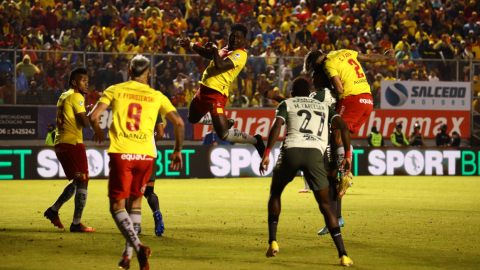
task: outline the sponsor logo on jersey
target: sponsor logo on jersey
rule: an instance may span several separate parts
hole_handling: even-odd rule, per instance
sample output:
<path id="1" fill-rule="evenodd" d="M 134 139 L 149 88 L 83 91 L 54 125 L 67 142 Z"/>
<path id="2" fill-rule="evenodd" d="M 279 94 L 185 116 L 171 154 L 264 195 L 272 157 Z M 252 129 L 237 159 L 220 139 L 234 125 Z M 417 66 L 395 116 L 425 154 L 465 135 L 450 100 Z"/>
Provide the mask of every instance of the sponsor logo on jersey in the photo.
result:
<path id="1" fill-rule="evenodd" d="M 369 99 L 360 99 L 359 102 L 363 104 L 369 104 L 373 105 L 373 100 Z"/>
<path id="2" fill-rule="evenodd" d="M 79 101 L 79 103 L 82 107 L 84 103 L 83 102 L 83 101 Z"/>
<path id="3" fill-rule="evenodd" d="M 131 139 L 144 140 L 146 140 L 147 139 L 146 134 L 142 134 L 130 133 L 119 132 L 118 135 L 119 137 L 123 137 Z"/>
<path id="4" fill-rule="evenodd" d="M 368 83 L 366 79 L 361 79 L 363 80 L 358 80 L 354 81 L 354 84 L 367 83 Z"/>

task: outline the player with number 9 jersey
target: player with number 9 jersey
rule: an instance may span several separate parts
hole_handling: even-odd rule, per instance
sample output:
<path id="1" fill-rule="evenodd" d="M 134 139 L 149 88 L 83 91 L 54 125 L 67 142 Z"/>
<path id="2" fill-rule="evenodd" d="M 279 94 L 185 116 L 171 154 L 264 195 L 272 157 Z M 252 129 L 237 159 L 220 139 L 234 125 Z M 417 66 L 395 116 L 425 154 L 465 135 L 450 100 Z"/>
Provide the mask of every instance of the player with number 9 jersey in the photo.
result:
<path id="1" fill-rule="evenodd" d="M 147 155 L 154 157 L 154 150 L 151 142 L 153 133 L 153 129 L 159 112 L 163 115 L 176 110 L 169 100 L 162 93 L 151 88 L 147 85 L 136 81 L 130 81 L 112 86 L 106 90 L 103 97 L 98 101 L 112 107 L 113 121 L 109 131 L 111 143 L 108 153 L 117 153 Z"/>

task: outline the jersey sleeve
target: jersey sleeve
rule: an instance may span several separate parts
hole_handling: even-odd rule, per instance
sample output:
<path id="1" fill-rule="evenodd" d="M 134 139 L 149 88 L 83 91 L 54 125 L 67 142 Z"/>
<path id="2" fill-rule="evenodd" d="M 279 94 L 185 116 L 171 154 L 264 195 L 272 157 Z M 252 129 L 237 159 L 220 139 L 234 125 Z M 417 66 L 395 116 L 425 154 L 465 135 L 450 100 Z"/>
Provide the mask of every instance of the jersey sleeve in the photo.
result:
<path id="1" fill-rule="evenodd" d="M 282 101 L 278 106 L 276 110 L 276 114 L 275 117 L 282 118 L 284 121 L 284 125 L 286 122 L 288 114 L 287 110 L 287 106 L 285 102 L 286 101 Z"/>
<path id="2" fill-rule="evenodd" d="M 155 126 L 159 124 L 163 124 L 163 122 L 162 115 L 160 114 L 158 114 L 157 119 L 155 125 Z"/>
<path id="3" fill-rule="evenodd" d="M 239 67 L 243 68 L 245 66 L 247 59 L 247 54 L 245 51 L 241 49 L 238 49 L 234 51 L 226 58 L 229 58 L 233 63 L 235 67 L 235 68 Z"/>
<path id="4" fill-rule="evenodd" d="M 330 107 L 328 107 L 329 110 L 328 123 L 332 123 L 332 119 L 337 116 L 340 116 L 335 110 Z"/>
<path id="5" fill-rule="evenodd" d="M 110 106 L 112 101 L 113 101 L 115 88 L 116 87 L 112 86 L 105 91 L 103 97 L 98 101 L 104 103 Z"/>
<path id="6" fill-rule="evenodd" d="M 84 112 L 86 112 L 84 98 L 80 93 L 74 93 L 72 96 L 72 97 L 71 101 L 74 113 L 76 114 Z"/>
<path id="7" fill-rule="evenodd" d="M 327 78 L 331 78 L 337 75 L 338 75 L 338 70 L 337 72 L 335 61 L 334 63 L 333 59 L 328 59 L 325 61 L 324 68 L 325 74 L 329 77 Z"/>
<path id="8" fill-rule="evenodd" d="M 160 101 L 161 105 L 159 113 L 163 115 L 167 115 L 169 112 L 176 111 L 176 109 L 172 104 L 168 98 L 163 95 L 159 92 L 158 92 L 160 95 Z"/>

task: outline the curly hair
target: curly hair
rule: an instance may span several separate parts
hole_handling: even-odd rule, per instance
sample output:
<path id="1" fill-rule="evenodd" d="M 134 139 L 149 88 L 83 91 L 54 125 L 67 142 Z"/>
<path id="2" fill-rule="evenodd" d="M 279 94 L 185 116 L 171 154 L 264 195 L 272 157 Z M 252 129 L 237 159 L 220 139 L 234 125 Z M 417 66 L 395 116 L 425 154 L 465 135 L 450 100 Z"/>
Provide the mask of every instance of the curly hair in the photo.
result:
<path id="1" fill-rule="evenodd" d="M 243 24 L 239 23 L 235 23 L 231 25 L 230 30 L 231 32 L 236 31 L 241 31 L 244 35 L 245 38 L 248 32 L 248 30 L 247 27 Z"/>
<path id="2" fill-rule="evenodd" d="M 69 80 L 68 84 L 71 88 L 75 88 L 74 87 L 72 83 L 74 79 L 75 81 L 76 76 L 79 74 L 87 75 L 87 71 L 86 69 L 82 67 L 77 67 L 79 68 L 76 68 L 71 71 Z"/>
<path id="3" fill-rule="evenodd" d="M 310 74 L 315 68 L 317 59 L 321 56 L 324 55 L 323 51 L 319 50 L 310 50 L 305 57 L 303 71 L 306 74 Z"/>
<path id="4" fill-rule="evenodd" d="M 300 96 L 309 96 L 310 92 L 310 85 L 308 81 L 304 78 L 303 77 L 299 77 L 292 81 L 292 95 L 293 97 Z"/>

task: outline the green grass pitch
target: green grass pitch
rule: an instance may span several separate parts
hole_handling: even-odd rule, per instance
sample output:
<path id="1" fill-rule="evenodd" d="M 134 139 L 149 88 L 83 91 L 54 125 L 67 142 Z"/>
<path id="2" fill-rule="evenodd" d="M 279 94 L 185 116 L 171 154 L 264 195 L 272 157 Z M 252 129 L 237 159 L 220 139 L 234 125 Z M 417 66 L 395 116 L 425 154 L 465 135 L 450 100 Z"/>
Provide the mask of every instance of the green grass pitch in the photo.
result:
<path id="1" fill-rule="evenodd" d="M 285 190 L 282 199 L 283 206 L 278 228 L 278 239 L 280 250 L 276 258 L 266 259 L 267 239 L 267 206 L 270 178 L 237 178 L 232 179 L 176 180 L 157 181 L 156 191 L 159 197 L 166 228 L 165 236 L 159 238 L 154 235 L 152 215 L 147 203 L 143 200 L 143 216 L 141 241 L 153 250 L 150 269 L 339 269 L 339 259 L 330 235 L 319 237 L 316 232 L 325 225 L 312 194 L 298 194 L 304 182 L 296 178 Z M 474 177 L 390 177 L 354 177 L 354 185 L 343 199 L 343 217 L 346 224 L 342 231 L 346 249 L 354 264 L 353 269 L 478 269 L 480 264 L 480 205 L 479 200 L 480 180 Z M 103 180 L 92 180 L 89 185 L 89 195 L 83 218 L 85 224 L 95 227 L 97 232 L 89 234 L 75 234 L 55 228 L 42 214 L 59 195 L 68 181 L 0 181 L 0 259 L 0 269 L 117 269 L 124 242 L 108 211 L 107 182 Z M 72 220 L 74 203 L 72 198 L 60 211 L 60 217 L 67 230 Z M 138 269 L 136 258 L 131 265 L 131 269 Z"/>

